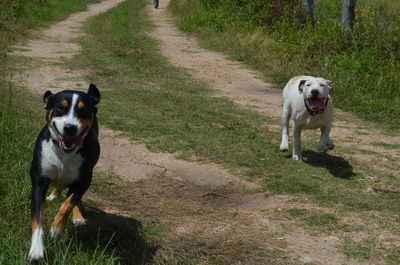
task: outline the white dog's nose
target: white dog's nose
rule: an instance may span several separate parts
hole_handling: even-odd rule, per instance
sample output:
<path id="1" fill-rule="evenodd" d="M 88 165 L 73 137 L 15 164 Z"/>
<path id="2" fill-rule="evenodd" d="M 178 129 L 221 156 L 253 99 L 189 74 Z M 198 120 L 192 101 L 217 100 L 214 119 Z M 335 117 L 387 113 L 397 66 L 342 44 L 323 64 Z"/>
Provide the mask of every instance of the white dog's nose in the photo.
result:
<path id="1" fill-rule="evenodd" d="M 311 94 L 313 97 L 317 97 L 319 94 L 319 90 L 317 89 L 313 89 L 311 90 Z"/>

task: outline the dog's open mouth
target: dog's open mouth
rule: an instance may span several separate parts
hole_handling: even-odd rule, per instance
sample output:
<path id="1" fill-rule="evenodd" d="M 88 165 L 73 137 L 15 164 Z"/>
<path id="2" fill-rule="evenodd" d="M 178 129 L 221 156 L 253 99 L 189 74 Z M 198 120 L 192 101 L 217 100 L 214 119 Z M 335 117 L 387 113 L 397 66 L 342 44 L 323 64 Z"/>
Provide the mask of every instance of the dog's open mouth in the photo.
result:
<path id="1" fill-rule="evenodd" d="M 326 102 L 326 98 L 322 98 L 312 97 L 311 98 L 307 98 L 307 102 L 308 106 L 312 109 L 325 109 L 327 105 Z"/>
<path id="2" fill-rule="evenodd" d="M 66 151 L 70 151 L 73 150 L 77 145 L 80 149 L 82 147 L 84 142 L 82 137 L 81 135 L 75 136 L 65 136 L 59 133 L 56 127 L 57 126 L 54 126 L 57 136 L 59 140 L 59 145 L 62 150 Z"/>

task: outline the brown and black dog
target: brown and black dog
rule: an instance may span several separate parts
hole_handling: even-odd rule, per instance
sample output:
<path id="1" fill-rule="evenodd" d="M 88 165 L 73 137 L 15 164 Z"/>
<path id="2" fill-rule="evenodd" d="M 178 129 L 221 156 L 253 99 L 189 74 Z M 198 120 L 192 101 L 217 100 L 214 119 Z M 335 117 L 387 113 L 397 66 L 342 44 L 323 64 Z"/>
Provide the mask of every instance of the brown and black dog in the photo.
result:
<path id="1" fill-rule="evenodd" d="M 43 234 L 44 234 L 42 226 L 44 206 L 46 198 L 46 193 L 51 183 L 56 188 L 46 199 L 51 200 L 61 195 L 63 189 L 68 188 L 65 202 L 61 206 L 52 224 L 50 232 L 52 238 L 56 237 L 65 229 L 70 213 L 72 212 L 74 225 L 84 224 L 85 220 L 82 215 L 79 206 L 82 197 L 91 183 L 93 169 L 99 159 L 100 149 L 98 138 L 98 126 L 96 116 L 97 110 L 96 106 L 100 101 L 100 93 L 95 85 L 90 85 L 87 93 L 73 90 L 65 90 L 53 95 L 49 90 L 44 95 L 43 100 L 46 105 L 46 117 L 47 123 L 37 137 L 30 173 L 32 185 L 32 240 L 28 258 L 32 262 L 39 261 L 44 255 Z"/>

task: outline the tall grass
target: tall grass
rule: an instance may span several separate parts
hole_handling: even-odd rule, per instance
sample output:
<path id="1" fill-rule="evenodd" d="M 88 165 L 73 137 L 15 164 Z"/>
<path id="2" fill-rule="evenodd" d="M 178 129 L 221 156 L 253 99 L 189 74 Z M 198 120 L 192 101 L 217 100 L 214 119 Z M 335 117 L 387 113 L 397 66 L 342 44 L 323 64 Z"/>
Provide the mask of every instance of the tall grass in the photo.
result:
<path id="1" fill-rule="evenodd" d="M 365 118 L 374 120 L 396 128 L 400 128 L 400 110 L 397 106 L 400 102 L 400 39 L 400 19 L 394 10 L 400 10 L 400 5 L 397 1 L 385 0 L 392 5 L 391 9 L 373 0 L 365 1 L 357 8 L 354 31 L 344 30 L 338 23 L 340 15 L 340 1 L 329 0 L 316 2 L 315 16 L 316 22 L 314 26 L 306 20 L 301 10 L 292 5 L 293 1 L 280 1 L 248 0 L 244 1 L 224 0 L 209 1 L 201 0 L 172 0 L 171 8 L 177 19 L 178 25 L 184 30 L 198 34 L 204 44 L 230 54 L 234 58 L 245 61 L 260 69 L 273 78 L 277 85 L 281 87 L 293 75 L 306 74 L 325 77 L 334 81 L 337 88 L 335 99 L 335 105 L 345 110 L 354 112 Z"/>

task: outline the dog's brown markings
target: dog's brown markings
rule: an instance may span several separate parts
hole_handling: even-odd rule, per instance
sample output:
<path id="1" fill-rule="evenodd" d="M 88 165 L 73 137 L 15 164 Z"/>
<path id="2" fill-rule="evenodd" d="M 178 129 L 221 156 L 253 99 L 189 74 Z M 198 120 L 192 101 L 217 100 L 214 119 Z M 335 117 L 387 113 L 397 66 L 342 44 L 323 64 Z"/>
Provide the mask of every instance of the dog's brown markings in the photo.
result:
<path id="1" fill-rule="evenodd" d="M 41 224 L 39 223 L 34 219 L 32 221 L 32 234 L 34 234 L 34 233 L 37 229 L 41 228 Z"/>
<path id="2" fill-rule="evenodd" d="M 51 195 L 56 197 L 60 197 L 62 192 L 60 189 L 55 188 L 51 193 Z"/>
<path id="3" fill-rule="evenodd" d="M 51 125 L 52 120 L 53 116 L 52 117 L 53 111 L 53 109 L 48 112 L 47 119 L 48 125 Z"/>
<path id="4" fill-rule="evenodd" d="M 85 219 L 82 214 L 81 211 L 80 207 L 80 203 L 78 203 L 78 204 L 74 206 L 72 211 L 73 219 L 79 219 L 83 220 Z"/>
<path id="5" fill-rule="evenodd" d="M 62 231 L 65 229 L 67 222 L 69 216 L 74 206 L 71 202 L 73 194 L 71 194 L 60 207 L 60 208 L 52 224 L 52 228 L 53 228 L 58 231 Z"/>
<path id="6" fill-rule="evenodd" d="M 42 203 L 40 208 L 39 219 L 40 220 L 38 220 L 34 218 L 32 220 L 32 234 L 38 229 L 42 226 L 42 222 L 43 218 L 44 203 Z"/>
<path id="7" fill-rule="evenodd" d="M 63 106 L 65 108 L 69 107 L 67 106 L 69 105 L 67 100 L 64 100 L 60 102 L 61 106 Z"/>
<path id="8" fill-rule="evenodd" d="M 85 127 L 85 130 L 83 134 L 85 134 L 92 128 L 93 124 L 93 120 L 79 119 L 78 118 L 79 122 L 84 129 Z"/>
<path id="9" fill-rule="evenodd" d="M 80 109 L 80 110 L 84 108 L 85 106 L 85 105 L 81 100 L 78 104 L 78 109 Z"/>

